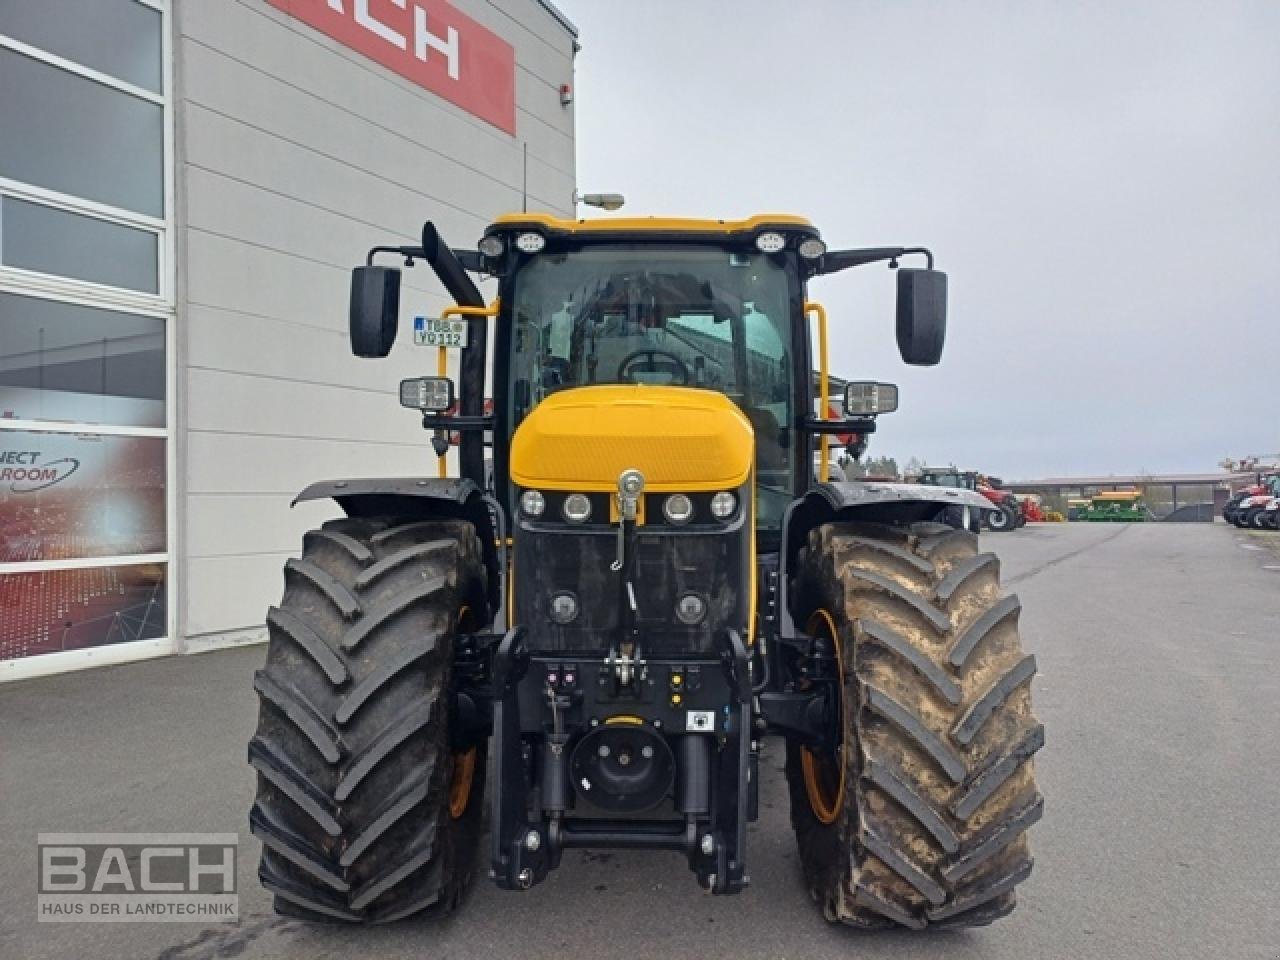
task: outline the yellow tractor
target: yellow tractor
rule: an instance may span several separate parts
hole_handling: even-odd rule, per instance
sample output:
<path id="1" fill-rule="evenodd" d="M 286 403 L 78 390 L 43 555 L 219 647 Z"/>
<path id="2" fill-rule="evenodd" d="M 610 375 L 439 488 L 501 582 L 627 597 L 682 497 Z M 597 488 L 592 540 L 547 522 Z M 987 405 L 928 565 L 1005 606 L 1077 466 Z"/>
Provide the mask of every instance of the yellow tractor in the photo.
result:
<path id="1" fill-rule="evenodd" d="M 946 280 L 925 248 L 828 250 L 814 226 L 799 217 L 769 214 L 739 221 L 635 218 L 576 221 L 522 213 L 497 219 L 472 250 L 451 250 L 428 223 L 418 245 L 376 247 L 353 273 L 349 331 L 356 356 L 386 357 L 397 337 L 401 267 L 374 264 L 375 258 L 427 262 L 457 303 L 438 318 L 416 318 L 414 336 L 439 374 L 401 382 L 400 403 L 420 415 L 439 461 L 438 476 L 339 479 L 311 485 L 298 500 L 334 499 L 344 515 L 305 535 L 301 556 L 286 563 L 284 600 L 269 611 L 267 665 L 254 676 L 261 714 L 248 754 L 259 781 L 250 826 L 263 845 L 260 877 L 281 913 L 303 919 L 372 922 L 453 910 L 472 877 L 488 789 L 489 874 L 500 887 L 520 891 L 542 882 L 575 847 L 678 851 L 705 891 L 731 895 L 750 883 L 747 825 L 757 817 L 761 751 L 773 736 L 781 741 L 804 882 L 828 919 L 863 927 L 977 926 L 1008 913 L 1032 866 L 1026 832 L 1043 812 L 1030 759 L 1044 740 L 1029 701 L 1036 660 L 1020 650 L 1017 597 L 1001 595 L 998 558 L 979 551 L 976 535 L 936 521 L 951 508 L 986 510 L 989 501 L 969 489 L 829 480 L 825 437 L 869 433 L 897 401 L 892 384 L 849 382 L 839 420 L 830 415 L 826 314 L 807 289 L 817 277 L 880 261 L 897 269 L 897 343 L 907 364 L 937 364 L 945 332 Z M 499 296 L 487 304 L 471 276 L 496 277 Z M 444 455 L 457 435 L 459 476 L 446 476 Z M 457 382 L 445 374 L 447 350 L 459 350 Z"/>

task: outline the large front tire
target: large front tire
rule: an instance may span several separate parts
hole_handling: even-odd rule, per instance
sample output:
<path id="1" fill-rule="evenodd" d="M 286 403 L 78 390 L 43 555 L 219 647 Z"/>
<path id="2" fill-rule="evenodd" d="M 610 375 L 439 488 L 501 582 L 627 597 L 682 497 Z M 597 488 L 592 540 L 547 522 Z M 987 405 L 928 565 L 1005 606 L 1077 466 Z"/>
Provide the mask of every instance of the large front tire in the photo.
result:
<path id="1" fill-rule="evenodd" d="M 251 831 L 264 844 L 259 874 L 279 913 L 309 920 L 384 922 L 424 911 L 448 912 L 458 903 L 473 873 L 483 805 L 484 745 L 454 755 L 448 738 L 453 636 L 483 623 L 486 612 L 480 547 L 472 526 L 459 522 L 400 523 L 390 520 L 340 519 L 307 534 L 301 559 L 287 561 L 283 602 L 267 614 L 270 637 L 266 665 L 254 677 L 260 701 L 259 725 L 249 747 L 249 761 L 258 773 L 258 790 L 250 816 Z"/>
<path id="2" fill-rule="evenodd" d="M 1014 909 L 1014 887 L 1029 875 L 1032 865 L 1025 830 L 1042 816 L 1043 802 L 1034 780 L 1030 756 L 1043 744 L 1043 729 L 1031 712 L 1030 685 L 1036 662 L 1020 650 L 1017 597 L 1000 598 L 997 558 L 977 552 L 977 537 L 933 523 L 901 529 L 855 524 L 830 524 L 813 531 L 799 559 L 793 594 L 800 623 L 832 640 L 842 680 L 840 749 L 826 756 L 789 741 L 787 762 L 792 814 L 805 880 L 828 919 L 863 927 L 984 925 Z"/>

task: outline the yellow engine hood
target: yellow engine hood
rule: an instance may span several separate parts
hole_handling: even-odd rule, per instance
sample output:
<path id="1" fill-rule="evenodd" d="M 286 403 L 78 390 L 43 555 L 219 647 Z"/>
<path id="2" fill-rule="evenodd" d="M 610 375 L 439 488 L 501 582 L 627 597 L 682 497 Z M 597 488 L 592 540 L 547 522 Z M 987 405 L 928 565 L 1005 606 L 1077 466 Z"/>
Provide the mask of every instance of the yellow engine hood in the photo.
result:
<path id="1" fill-rule="evenodd" d="M 642 385 L 610 385 L 568 389 L 545 398 L 515 431 L 511 448 L 511 477 L 519 487 L 597 492 L 615 491 L 619 474 L 627 468 L 637 468 L 645 475 L 647 492 L 704 491 L 738 488 L 748 480 L 754 457 L 754 435 L 749 420 L 730 399 L 713 391 L 681 387 Z"/>

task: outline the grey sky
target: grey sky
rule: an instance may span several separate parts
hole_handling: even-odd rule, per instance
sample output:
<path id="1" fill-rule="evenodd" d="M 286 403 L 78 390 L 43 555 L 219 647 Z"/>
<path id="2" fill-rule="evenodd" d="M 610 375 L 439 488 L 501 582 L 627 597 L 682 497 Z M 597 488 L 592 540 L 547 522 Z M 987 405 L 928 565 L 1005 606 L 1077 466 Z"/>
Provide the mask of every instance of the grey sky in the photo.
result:
<path id="1" fill-rule="evenodd" d="M 1280 2 L 837 2 L 557 0 L 582 31 L 577 73 L 579 181 L 583 189 L 623 191 L 631 214 L 738 216 L 766 210 L 811 216 L 833 247 L 926 243 L 950 276 L 950 327 L 946 354 L 939 368 L 905 368 L 893 345 L 893 277 L 878 266 L 817 280 L 810 289 L 832 312 L 835 374 L 896 380 L 903 388 L 902 410 L 886 419 L 871 452 L 967 465 L 1011 478 L 1078 473 L 1211 470 L 1223 456 L 1280 450 Z"/>

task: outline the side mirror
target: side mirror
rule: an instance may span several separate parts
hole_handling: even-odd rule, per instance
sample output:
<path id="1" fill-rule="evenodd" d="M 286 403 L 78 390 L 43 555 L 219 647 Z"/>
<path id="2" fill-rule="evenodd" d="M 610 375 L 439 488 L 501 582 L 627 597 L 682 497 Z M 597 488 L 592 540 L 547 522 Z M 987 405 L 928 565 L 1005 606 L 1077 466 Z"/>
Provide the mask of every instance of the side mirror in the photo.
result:
<path id="1" fill-rule="evenodd" d="M 945 337 L 946 321 L 947 278 L 945 273 L 931 269 L 903 268 L 897 270 L 897 305 L 896 316 L 897 340 L 901 356 L 906 363 L 913 365 L 936 365 L 941 357 Z"/>
<path id="2" fill-rule="evenodd" d="M 353 269 L 351 281 L 349 329 L 352 353 L 359 357 L 379 358 L 388 356 L 397 332 L 401 275 L 399 268 L 375 266 L 361 266 Z"/>
<path id="3" fill-rule="evenodd" d="M 898 407 L 898 387 L 894 384 L 866 381 L 850 381 L 846 386 L 844 402 L 844 416 L 848 418 L 864 416 L 872 416 L 895 411 Z"/>

